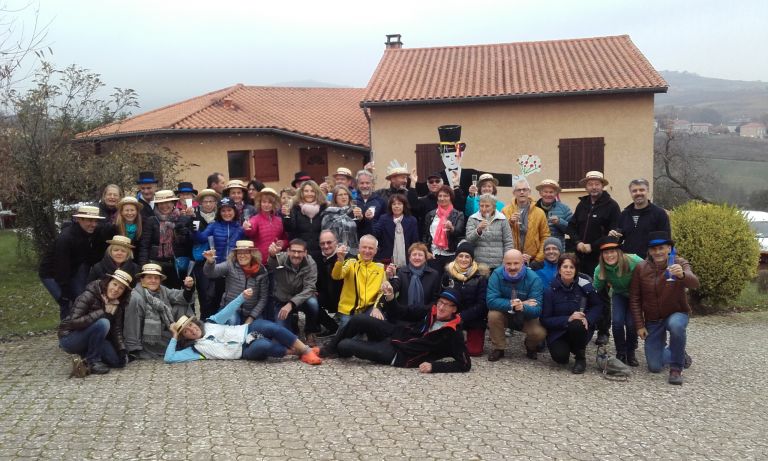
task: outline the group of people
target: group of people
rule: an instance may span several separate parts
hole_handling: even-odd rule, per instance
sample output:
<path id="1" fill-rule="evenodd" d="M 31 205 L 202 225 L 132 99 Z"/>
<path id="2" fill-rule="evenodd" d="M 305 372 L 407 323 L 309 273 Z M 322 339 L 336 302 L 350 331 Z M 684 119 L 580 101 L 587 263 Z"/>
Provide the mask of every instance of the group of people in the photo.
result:
<path id="1" fill-rule="evenodd" d="M 208 358 L 261 360 L 292 354 L 313 365 L 329 357 L 355 357 L 400 367 L 418 367 L 421 372 L 469 372 L 472 357 L 483 355 L 487 329 L 490 339 L 489 362 L 503 358 L 510 330 L 523 332 L 526 357 L 534 360 L 546 348 L 556 363 L 567 364 L 574 355 L 573 373 L 585 373 L 587 345 L 597 331 L 597 344 L 606 344 L 611 330 L 618 359 L 637 367 L 638 337 L 644 339 L 647 368 L 656 373 L 669 366 L 669 383 L 682 385 L 682 370 L 692 363 L 684 348 L 689 308 L 684 291 L 699 285 L 688 263 L 675 253 L 667 213 L 649 201 L 649 182 L 639 178 L 628 185 L 633 202 L 622 210 L 605 189 L 608 183 L 601 172 L 589 171 L 581 182 L 587 191 L 573 211 L 559 199 L 560 185 L 548 178 L 535 185 L 540 197 L 534 201 L 527 179 L 512 181 L 514 199 L 506 205 L 497 200 L 498 177 L 484 172 L 465 182 L 466 173 L 447 167 L 420 182 L 416 172 L 394 164 L 387 172 L 388 187 L 376 190 L 371 165 L 357 172 L 338 167 L 331 181 L 317 183 L 304 172 L 297 172 L 291 186 L 279 192 L 257 181 L 226 180 L 217 172 L 208 177 L 207 188 L 198 192 L 191 183 L 181 182 L 175 190 L 159 190 L 153 172 L 140 173 L 137 196 L 123 196 L 118 186 L 107 186 L 98 206 L 80 206 L 41 263 L 40 278 L 61 308 L 60 345 L 66 351 L 84 356 L 93 373 L 104 373 L 138 359 L 161 358 L 170 363 Z M 462 143 L 443 143 L 440 155 L 454 158 Z M 300 341 L 302 312 L 304 341 Z"/>

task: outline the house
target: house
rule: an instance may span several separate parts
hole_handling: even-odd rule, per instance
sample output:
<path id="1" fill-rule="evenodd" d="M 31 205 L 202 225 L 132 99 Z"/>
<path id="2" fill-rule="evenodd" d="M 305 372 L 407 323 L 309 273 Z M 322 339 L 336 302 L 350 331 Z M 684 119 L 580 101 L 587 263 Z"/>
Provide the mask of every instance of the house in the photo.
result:
<path id="1" fill-rule="evenodd" d="M 561 197 L 572 206 L 584 191 L 577 182 L 590 170 L 603 170 L 610 183 L 609 190 L 622 206 L 631 202 L 627 186 L 632 179 L 642 177 L 652 180 L 654 93 L 667 92 L 667 84 L 626 35 L 582 39 L 409 49 L 404 48 L 399 35 L 389 36 L 384 53 L 369 83 L 361 104 L 370 121 L 371 147 L 377 165 L 385 165 L 395 159 L 418 167 L 420 177 L 443 167 L 436 151 L 438 126 L 452 124 L 462 125 L 462 142 L 467 143 L 461 166 L 491 172 L 520 174 L 517 158 L 524 154 L 538 155 L 542 163 L 541 171 L 528 176 L 532 185 L 545 178 L 558 178 L 564 189 Z M 511 188 L 500 190 L 501 199 L 511 200 Z"/>
<path id="2" fill-rule="evenodd" d="M 255 177 L 272 187 L 279 188 L 289 185 L 296 171 L 304 170 L 319 182 L 342 165 L 356 171 L 364 165 L 369 155 L 368 123 L 358 105 L 366 90 L 357 88 L 300 88 L 247 86 L 239 84 L 164 107 L 80 134 L 77 138 L 97 142 L 100 148 L 108 149 L 110 144 L 123 140 L 160 145 L 180 154 L 184 162 L 193 165 L 185 174 L 185 180 L 191 181 L 199 189 L 205 188 L 207 176 L 215 170 L 230 178 L 248 180 Z"/>
<path id="3" fill-rule="evenodd" d="M 672 121 L 671 127 L 673 132 L 679 132 L 690 133 L 692 125 L 690 121 L 677 119 Z"/>
<path id="4" fill-rule="evenodd" d="M 708 123 L 696 122 L 692 122 L 690 125 L 690 133 L 695 134 L 709 134 L 712 128 L 712 124 Z"/>
<path id="5" fill-rule="evenodd" d="M 759 138 L 760 139 L 766 138 L 766 127 L 763 123 L 751 122 L 753 123 L 748 123 L 741 126 L 739 131 L 741 137 Z"/>

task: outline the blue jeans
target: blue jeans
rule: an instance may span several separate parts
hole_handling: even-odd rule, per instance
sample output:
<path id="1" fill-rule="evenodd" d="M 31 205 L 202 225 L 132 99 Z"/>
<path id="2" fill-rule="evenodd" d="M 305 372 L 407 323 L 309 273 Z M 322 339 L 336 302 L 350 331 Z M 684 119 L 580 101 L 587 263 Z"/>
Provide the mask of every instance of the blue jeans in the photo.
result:
<path id="1" fill-rule="evenodd" d="M 319 303 L 316 297 L 310 297 L 309 299 L 292 311 L 286 319 L 282 320 L 278 320 L 278 314 L 280 310 L 286 303 L 275 300 L 273 312 L 274 314 L 275 323 L 296 333 L 297 327 L 297 315 L 298 311 L 304 312 L 306 316 L 306 320 L 305 333 L 316 333 L 320 331 L 318 317 L 319 319 Z"/>
<path id="2" fill-rule="evenodd" d="M 60 319 L 62 320 L 69 315 L 71 304 L 80 294 L 85 291 L 85 287 L 87 283 L 87 279 L 90 268 L 87 264 L 82 264 L 75 272 L 69 282 L 69 288 L 66 294 L 54 278 L 40 278 L 43 285 L 59 305 L 60 309 Z"/>
<path id="3" fill-rule="evenodd" d="M 638 339 L 634 323 L 630 312 L 628 299 L 625 295 L 617 294 L 613 294 L 612 299 L 612 331 L 617 355 L 625 354 L 635 351 L 638 345 Z"/>
<path id="4" fill-rule="evenodd" d="M 677 312 L 660 321 L 646 322 L 645 326 L 648 331 L 648 335 L 645 340 L 645 353 L 649 371 L 656 373 L 661 371 L 665 364 L 669 364 L 670 369 L 683 370 L 685 361 L 686 333 L 689 317 L 686 313 Z M 669 331 L 669 348 L 666 347 L 667 333 Z"/>
<path id="5" fill-rule="evenodd" d="M 104 318 L 101 318 L 83 330 L 72 331 L 68 334 L 59 340 L 60 347 L 65 351 L 72 354 L 77 354 L 85 358 L 88 363 L 102 362 L 113 368 L 121 368 L 125 365 L 110 342 L 106 338 L 110 330 L 110 321 Z"/>
<path id="6" fill-rule="evenodd" d="M 287 329 L 273 322 L 256 318 L 248 327 L 248 333 L 257 332 L 262 336 L 245 346 L 243 350 L 242 358 L 248 360 L 264 360 L 270 357 L 282 357 L 286 354 L 286 349 L 292 346 L 297 339 L 296 335 L 292 333 Z"/>

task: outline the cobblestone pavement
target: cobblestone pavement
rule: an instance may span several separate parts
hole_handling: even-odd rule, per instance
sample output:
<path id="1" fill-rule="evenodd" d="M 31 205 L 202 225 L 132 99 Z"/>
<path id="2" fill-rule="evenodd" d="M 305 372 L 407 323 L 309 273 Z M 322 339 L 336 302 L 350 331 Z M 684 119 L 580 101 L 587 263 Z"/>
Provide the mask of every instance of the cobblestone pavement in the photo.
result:
<path id="1" fill-rule="evenodd" d="M 53 335 L 0 344 L 0 459 L 44 458 L 49 459 L 420 459 L 619 459 L 623 458 L 676 459 L 768 459 L 768 394 L 764 380 L 768 373 L 767 313 L 692 319 L 688 350 L 694 358 L 693 367 L 685 372 L 684 387 L 668 386 L 665 374 L 655 375 L 638 368 L 628 382 L 609 382 L 593 369 L 579 377 L 555 365 L 545 352 L 536 362 L 525 359 L 518 333 L 511 339 L 506 359 L 489 364 L 484 357 L 474 360 L 471 373 L 459 375 L 421 375 L 414 371 L 351 361 L 332 360 L 313 368 L 290 358 L 255 364 L 244 361 L 166 365 L 160 362 L 132 363 L 127 369 L 84 379 L 68 379 L 68 356 L 59 350 Z"/>

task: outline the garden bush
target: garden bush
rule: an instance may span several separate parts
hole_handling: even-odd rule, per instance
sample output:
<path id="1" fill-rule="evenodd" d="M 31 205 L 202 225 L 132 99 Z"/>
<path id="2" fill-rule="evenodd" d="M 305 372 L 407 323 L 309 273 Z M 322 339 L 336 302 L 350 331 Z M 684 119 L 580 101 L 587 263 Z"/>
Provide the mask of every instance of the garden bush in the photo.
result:
<path id="1" fill-rule="evenodd" d="M 674 209 L 670 217 L 673 237 L 679 255 L 689 261 L 695 274 L 699 277 L 701 287 L 690 293 L 694 310 L 700 310 L 703 302 L 720 310 L 727 308 L 727 303 L 737 297 L 749 281 L 756 276 L 759 259 L 759 245 L 746 219 L 735 206 L 707 204 L 696 201 L 690 201 Z"/>

